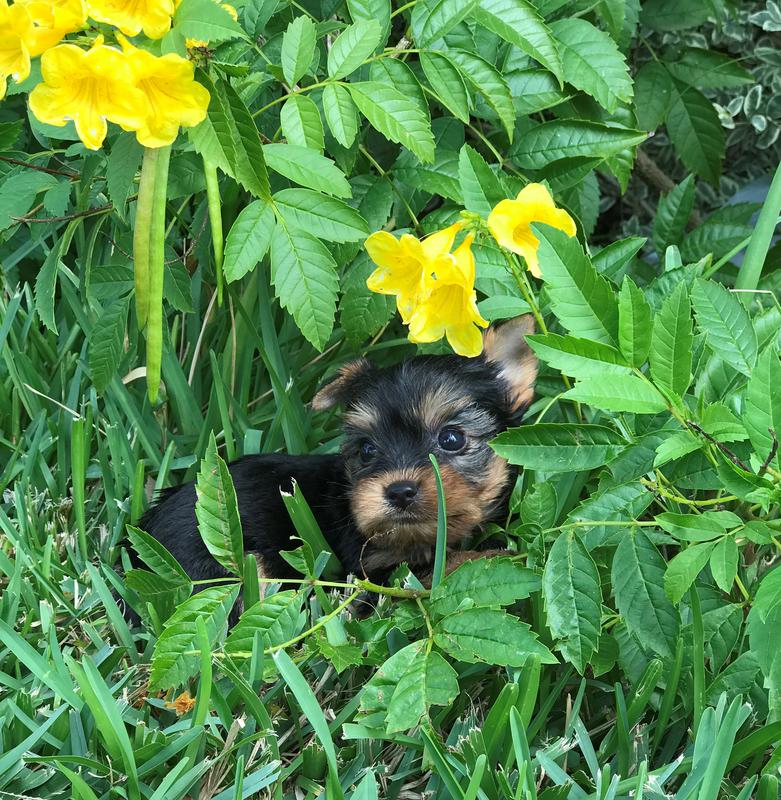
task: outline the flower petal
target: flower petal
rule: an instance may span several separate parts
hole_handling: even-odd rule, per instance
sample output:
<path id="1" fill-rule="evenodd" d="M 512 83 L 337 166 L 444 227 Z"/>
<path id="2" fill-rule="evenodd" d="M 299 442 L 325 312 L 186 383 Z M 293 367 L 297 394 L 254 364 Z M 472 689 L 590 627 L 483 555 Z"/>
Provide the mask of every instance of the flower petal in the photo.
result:
<path id="1" fill-rule="evenodd" d="M 424 257 L 432 260 L 442 255 L 450 252 L 456 236 L 458 232 L 464 225 L 463 221 L 459 221 L 442 230 L 435 232 L 421 240 L 421 245 Z"/>
<path id="2" fill-rule="evenodd" d="M 459 355 L 469 357 L 474 357 L 479 356 L 483 349 L 483 338 L 478 328 L 471 324 L 449 326 L 446 331 L 446 336 L 449 343 L 455 352 Z"/>
<path id="3" fill-rule="evenodd" d="M 554 201 L 548 189 L 544 184 L 536 183 L 530 183 L 523 188 L 516 197 L 516 201 L 528 204 L 532 204 L 551 207 L 555 207 Z"/>
<path id="4" fill-rule="evenodd" d="M 370 235 L 365 241 L 364 246 L 369 256 L 375 264 L 381 267 L 389 267 L 397 261 L 401 254 L 400 242 L 393 235 L 386 231 L 380 231 Z"/>

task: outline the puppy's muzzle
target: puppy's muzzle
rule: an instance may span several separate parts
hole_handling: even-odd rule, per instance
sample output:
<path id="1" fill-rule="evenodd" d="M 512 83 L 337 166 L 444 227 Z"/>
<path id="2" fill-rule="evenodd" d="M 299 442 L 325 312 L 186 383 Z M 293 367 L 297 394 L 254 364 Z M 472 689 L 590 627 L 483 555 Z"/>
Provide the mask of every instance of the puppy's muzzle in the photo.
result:
<path id="1" fill-rule="evenodd" d="M 390 506 L 395 509 L 401 511 L 407 510 L 415 501 L 419 492 L 419 482 L 408 480 L 400 480 L 392 483 L 387 486 L 385 490 L 385 496 Z"/>

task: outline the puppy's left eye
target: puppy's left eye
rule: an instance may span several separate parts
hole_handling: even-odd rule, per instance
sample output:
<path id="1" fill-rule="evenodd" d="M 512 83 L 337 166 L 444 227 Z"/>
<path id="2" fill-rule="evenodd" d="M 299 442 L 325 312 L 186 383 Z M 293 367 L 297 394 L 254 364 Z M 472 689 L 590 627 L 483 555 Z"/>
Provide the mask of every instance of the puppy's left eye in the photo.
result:
<path id="1" fill-rule="evenodd" d="M 438 444 L 444 450 L 450 452 L 456 452 L 462 450 L 466 443 L 466 436 L 460 429 L 448 427 L 441 430 L 438 437 Z"/>
<path id="2" fill-rule="evenodd" d="M 365 440 L 361 445 L 359 449 L 359 454 L 363 463 L 369 463 L 377 455 L 377 448 L 371 441 Z"/>

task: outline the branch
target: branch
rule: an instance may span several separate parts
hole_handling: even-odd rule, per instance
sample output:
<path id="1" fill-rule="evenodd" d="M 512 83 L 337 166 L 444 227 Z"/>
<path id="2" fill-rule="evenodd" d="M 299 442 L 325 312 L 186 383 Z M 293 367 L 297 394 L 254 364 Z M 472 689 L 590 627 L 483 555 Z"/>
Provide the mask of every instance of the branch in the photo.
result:
<path id="1" fill-rule="evenodd" d="M 717 440 L 696 423 L 690 420 L 686 420 L 686 424 L 693 430 L 698 433 L 715 446 L 734 464 L 747 473 L 752 471 L 730 450 L 722 443 Z"/>

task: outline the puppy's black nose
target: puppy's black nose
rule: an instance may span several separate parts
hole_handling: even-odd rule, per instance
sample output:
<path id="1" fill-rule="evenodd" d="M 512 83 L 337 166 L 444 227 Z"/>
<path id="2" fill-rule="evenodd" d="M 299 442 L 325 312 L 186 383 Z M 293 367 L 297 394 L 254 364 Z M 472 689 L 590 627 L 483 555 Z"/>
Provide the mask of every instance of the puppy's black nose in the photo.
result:
<path id="1" fill-rule="evenodd" d="M 405 510 L 412 504 L 418 492 L 418 483 L 407 480 L 392 482 L 386 487 L 385 494 L 387 499 L 392 506 L 400 510 Z"/>

